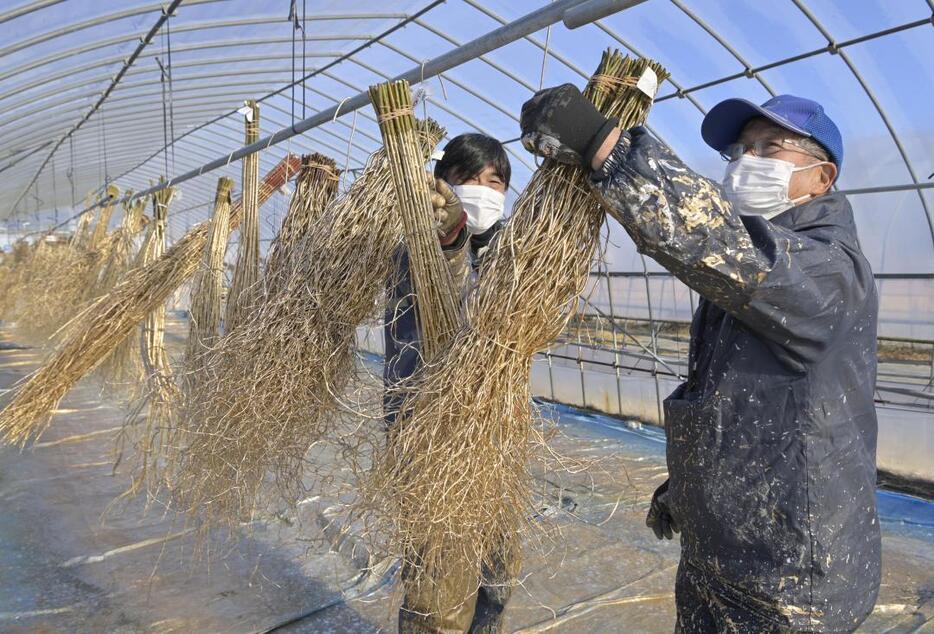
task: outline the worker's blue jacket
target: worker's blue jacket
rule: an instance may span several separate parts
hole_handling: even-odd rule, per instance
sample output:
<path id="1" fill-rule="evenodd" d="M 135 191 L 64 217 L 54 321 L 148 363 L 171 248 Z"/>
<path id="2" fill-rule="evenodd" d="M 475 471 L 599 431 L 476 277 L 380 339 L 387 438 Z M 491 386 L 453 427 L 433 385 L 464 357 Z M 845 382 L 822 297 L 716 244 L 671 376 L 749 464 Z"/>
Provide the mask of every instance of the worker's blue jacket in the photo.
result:
<path id="1" fill-rule="evenodd" d="M 670 511 L 681 527 L 682 562 L 717 586 L 716 596 L 760 620 L 762 632 L 784 627 L 817 632 L 851 631 L 872 611 L 880 581 L 880 530 L 875 502 L 877 424 L 873 396 L 876 374 L 877 295 L 870 266 L 860 250 L 851 208 L 844 195 L 830 194 L 793 208 L 770 220 L 738 215 L 722 197 L 719 185 L 692 172 L 667 148 L 639 128 L 626 132 L 592 182 L 609 213 L 625 227 L 640 252 L 653 258 L 703 297 L 692 321 L 688 379 L 665 402 Z"/>

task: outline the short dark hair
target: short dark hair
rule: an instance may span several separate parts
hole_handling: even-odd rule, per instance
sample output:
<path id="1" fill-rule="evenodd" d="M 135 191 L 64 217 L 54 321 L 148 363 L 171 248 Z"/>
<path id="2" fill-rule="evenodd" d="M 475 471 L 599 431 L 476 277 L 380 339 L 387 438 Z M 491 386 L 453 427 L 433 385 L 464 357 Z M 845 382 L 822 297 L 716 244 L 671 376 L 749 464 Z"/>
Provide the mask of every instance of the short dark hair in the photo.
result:
<path id="1" fill-rule="evenodd" d="M 457 136 L 450 140 L 444 148 L 444 156 L 435 165 L 434 172 L 435 178 L 441 178 L 449 182 L 460 181 L 470 178 L 483 171 L 487 166 L 491 166 L 503 180 L 505 187 L 509 186 L 511 175 L 511 166 L 505 148 L 497 139 L 478 133 L 466 133 Z"/>

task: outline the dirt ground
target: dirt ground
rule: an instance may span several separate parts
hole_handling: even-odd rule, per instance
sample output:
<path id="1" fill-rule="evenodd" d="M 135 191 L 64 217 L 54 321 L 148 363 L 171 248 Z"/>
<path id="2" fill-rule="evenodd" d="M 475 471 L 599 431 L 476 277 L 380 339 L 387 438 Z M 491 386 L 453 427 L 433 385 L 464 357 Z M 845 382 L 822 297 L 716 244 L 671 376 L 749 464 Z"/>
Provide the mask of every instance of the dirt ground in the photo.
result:
<path id="1" fill-rule="evenodd" d="M 392 561 L 372 562 L 352 535 L 335 535 L 325 529 L 329 509 L 323 500 L 311 497 L 293 509 L 243 525 L 240 540 L 209 539 L 214 558 L 193 558 L 194 537 L 177 518 L 134 502 L 120 512 L 101 518 L 106 506 L 128 485 L 125 473 L 112 474 L 112 445 L 125 413 L 118 405 L 102 400 L 97 386 L 88 380 L 69 395 L 40 442 L 22 452 L 5 446 L 0 454 L 0 632 L 266 632 L 301 614 L 307 616 L 273 630 L 279 632 L 395 632 L 397 565 Z M 562 476 L 563 492 L 541 500 L 541 515 L 555 536 L 525 550 L 522 580 L 506 613 L 509 632 L 672 632 L 674 621 L 673 581 L 678 558 L 678 542 L 658 541 L 643 523 L 651 492 L 666 477 L 663 436 L 656 430 L 629 429 L 623 421 L 548 405 L 558 431 L 552 445 L 564 455 L 597 462 L 587 473 Z M 879 496 L 884 538 L 883 584 L 877 607 L 860 632 L 934 632 L 934 504 L 883 492 Z M 34 368 L 42 357 L 40 350 L 16 348 L 7 330 L 0 328 L 0 389 L 6 389 Z"/>

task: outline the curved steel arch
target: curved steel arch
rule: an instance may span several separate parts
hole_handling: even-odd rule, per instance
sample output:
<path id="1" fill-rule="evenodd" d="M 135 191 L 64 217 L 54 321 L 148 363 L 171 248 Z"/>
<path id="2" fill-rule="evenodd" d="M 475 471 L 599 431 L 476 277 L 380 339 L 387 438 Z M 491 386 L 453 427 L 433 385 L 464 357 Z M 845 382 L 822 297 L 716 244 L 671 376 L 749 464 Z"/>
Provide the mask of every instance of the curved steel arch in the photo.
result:
<path id="1" fill-rule="evenodd" d="M 17 109 L 24 106 L 46 98 L 93 84 L 106 81 L 112 78 L 112 74 L 102 74 L 94 77 L 78 79 L 64 86 L 57 85 L 48 87 L 46 91 L 23 98 L 0 109 L 0 116 L 5 116 Z M 0 103 L 13 96 L 32 89 L 47 86 L 51 82 L 71 76 L 78 72 L 83 72 L 106 64 L 94 64 L 62 72 L 50 77 L 44 77 L 25 86 L 19 87 L 0 96 Z M 229 59 L 200 61 L 194 62 L 173 62 L 172 70 L 197 66 L 230 63 Z M 161 73 L 159 66 L 146 66 L 131 68 L 124 76 L 134 76 Z M 308 58 L 336 58 L 343 54 L 338 51 L 322 51 L 309 54 Z M 267 56 L 254 56 L 241 61 L 260 61 L 284 59 L 290 59 L 289 55 L 269 55 Z M 182 78 L 173 77 L 173 82 Z M 122 87 L 129 84 L 121 84 Z M 98 94 L 95 92 L 87 94 Z"/>
<path id="2" fill-rule="evenodd" d="M 881 104 L 876 96 L 844 50 L 836 50 L 835 40 L 829 32 L 819 21 L 801 0 L 791 0 L 795 5 L 811 22 L 814 26 L 828 41 L 828 49 L 840 56 L 858 82 L 873 105 L 888 131 L 902 158 L 912 180 L 916 186 L 920 183 L 915 170 L 899 137 Z M 931 239 L 934 247 L 934 217 L 922 191 L 918 189 L 918 195 L 922 205 L 928 225 Z M 930 6 L 932 0 L 928 0 Z"/>
<path id="3" fill-rule="evenodd" d="M 709 25 L 695 13 L 685 6 L 682 0 L 671 0 L 671 2 L 706 32 L 738 61 L 744 67 L 747 77 L 756 79 L 771 96 L 775 96 L 775 91 L 765 80 L 759 73 L 753 72 L 751 64 L 714 29 Z"/>

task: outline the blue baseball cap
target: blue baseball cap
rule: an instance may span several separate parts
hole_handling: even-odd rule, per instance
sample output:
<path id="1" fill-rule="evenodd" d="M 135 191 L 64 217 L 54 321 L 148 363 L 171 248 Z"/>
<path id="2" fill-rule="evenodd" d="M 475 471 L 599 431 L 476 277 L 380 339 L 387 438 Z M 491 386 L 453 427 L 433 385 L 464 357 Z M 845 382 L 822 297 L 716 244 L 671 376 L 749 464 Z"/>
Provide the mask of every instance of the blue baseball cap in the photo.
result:
<path id="1" fill-rule="evenodd" d="M 791 95 L 777 95 L 759 106 L 745 99 L 735 98 L 725 100 L 713 107 L 704 118 L 701 129 L 702 137 L 707 144 L 717 151 L 724 151 L 728 145 L 736 142 L 746 123 L 756 117 L 764 117 L 784 128 L 803 136 L 812 138 L 825 148 L 838 171 L 842 169 L 843 157 L 843 143 L 839 129 L 827 115 L 820 104 L 811 100 Z"/>

